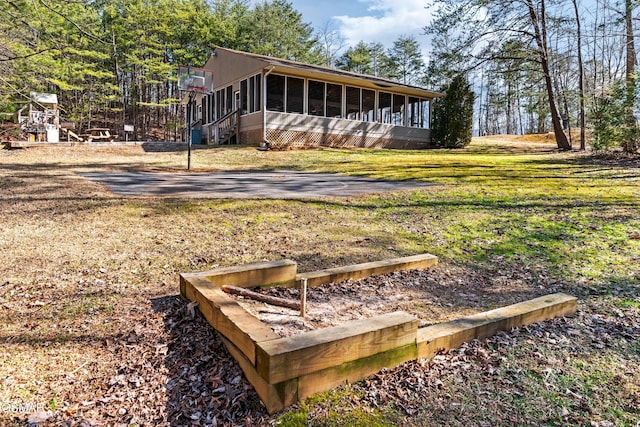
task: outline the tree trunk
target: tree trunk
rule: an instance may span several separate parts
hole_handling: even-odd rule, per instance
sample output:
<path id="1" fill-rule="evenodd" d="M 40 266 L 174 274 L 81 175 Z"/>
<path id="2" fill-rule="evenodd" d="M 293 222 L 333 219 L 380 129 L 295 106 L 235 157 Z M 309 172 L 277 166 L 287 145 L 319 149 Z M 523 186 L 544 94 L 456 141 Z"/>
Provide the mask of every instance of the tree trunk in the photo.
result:
<path id="1" fill-rule="evenodd" d="M 548 56 L 548 49 L 546 31 L 545 4 L 544 0 L 540 2 L 541 8 L 539 16 L 533 4 L 532 0 L 527 0 L 526 3 L 528 7 L 531 21 L 534 31 L 535 39 L 538 46 L 538 53 L 543 71 L 552 123 L 557 145 L 560 150 L 570 150 L 571 146 L 563 129 L 556 103 L 550 71 Z"/>
<path id="2" fill-rule="evenodd" d="M 579 90 L 579 115 L 580 137 L 580 150 L 586 150 L 585 109 L 584 80 L 584 71 L 582 57 L 582 47 L 581 24 L 577 2 L 577 0 L 573 0 L 573 4 L 575 13 L 577 28 L 577 49 L 579 81 L 578 80 Z"/>
<path id="3" fill-rule="evenodd" d="M 482 103 L 483 99 L 484 83 L 484 73 L 482 69 L 481 68 L 480 85 L 480 94 L 478 98 L 480 101 L 479 111 L 478 118 L 478 136 L 483 136 L 482 119 Z"/>
<path id="4" fill-rule="evenodd" d="M 625 0 L 626 45 L 626 68 L 625 72 L 626 88 L 625 113 L 625 119 L 627 130 L 623 148 L 627 153 L 633 153 L 637 152 L 636 131 L 637 122 L 634 114 L 635 100 L 635 68 L 636 58 L 634 37 L 632 17 L 632 12 L 634 7 L 631 0 Z"/>

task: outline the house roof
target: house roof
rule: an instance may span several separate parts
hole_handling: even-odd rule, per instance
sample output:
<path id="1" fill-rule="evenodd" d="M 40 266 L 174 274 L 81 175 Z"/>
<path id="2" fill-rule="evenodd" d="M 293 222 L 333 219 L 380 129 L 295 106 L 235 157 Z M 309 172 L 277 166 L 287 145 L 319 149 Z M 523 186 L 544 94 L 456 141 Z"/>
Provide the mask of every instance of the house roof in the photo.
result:
<path id="1" fill-rule="evenodd" d="M 405 94 L 431 98 L 440 97 L 445 94 L 426 89 L 418 86 L 409 85 L 380 77 L 357 73 L 285 59 L 250 53 L 219 47 L 213 51 L 221 50 L 255 59 L 264 62 L 266 71 L 281 72 L 291 75 L 310 78 L 320 78 L 324 80 L 335 81 L 336 83 L 355 84 L 362 87 L 369 87 L 373 89 L 401 92 Z"/>

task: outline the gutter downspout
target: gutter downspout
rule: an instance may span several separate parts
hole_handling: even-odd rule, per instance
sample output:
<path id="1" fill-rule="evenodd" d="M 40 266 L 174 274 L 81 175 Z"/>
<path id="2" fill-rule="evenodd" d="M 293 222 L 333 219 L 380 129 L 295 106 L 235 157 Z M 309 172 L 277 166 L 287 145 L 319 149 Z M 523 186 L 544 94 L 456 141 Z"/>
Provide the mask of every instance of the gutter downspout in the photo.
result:
<path id="1" fill-rule="evenodd" d="M 263 92 L 262 101 L 262 117 L 263 121 L 262 126 L 264 148 L 268 150 L 271 146 L 271 142 L 267 140 L 266 135 L 266 108 L 267 100 L 266 102 L 267 96 L 267 77 L 272 73 L 275 68 L 276 67 L 272 65 L 270 69 L 263 75 L 263 83 L 262 88 Z"/>

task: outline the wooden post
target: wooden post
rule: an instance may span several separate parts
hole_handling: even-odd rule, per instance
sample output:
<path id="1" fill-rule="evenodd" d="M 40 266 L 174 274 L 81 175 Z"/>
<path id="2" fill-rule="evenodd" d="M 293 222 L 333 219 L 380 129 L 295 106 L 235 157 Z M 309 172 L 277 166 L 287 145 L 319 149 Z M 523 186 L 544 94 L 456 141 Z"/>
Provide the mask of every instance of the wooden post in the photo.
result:
<path id="1" fill-rule="evenodd" d="M 306 278 L 302 278 L 301 284 L 300 295 L 300 313 L 302 318 L 305 318 L 306 314 L 306 310 L 307 288 L 307 280 Z"/>
<path id="2" fill-rule="evenodd" d="M 240 125 L 241 111 L 239 108 L 237 111 L 236 124 L 235 122 L 236 138 L 236 144 L 239 145 L 240 143 Z"/>

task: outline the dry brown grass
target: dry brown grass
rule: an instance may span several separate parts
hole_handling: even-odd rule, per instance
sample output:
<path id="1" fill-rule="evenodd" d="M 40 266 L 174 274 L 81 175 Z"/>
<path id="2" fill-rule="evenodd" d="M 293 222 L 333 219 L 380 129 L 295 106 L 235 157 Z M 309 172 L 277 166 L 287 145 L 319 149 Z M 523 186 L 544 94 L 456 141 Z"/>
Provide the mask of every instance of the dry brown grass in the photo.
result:
<path id="1" fill-rule="evenodd" d="M 76 173 L 84 171 L 109 170 L 185 171 L 185 151 L 146 151 L 140 147 L 77 147 L 0 151 L 0 254 L 0 403 L 15 405 L 35 404 L 53 411 L 52 426 L 71 420 L 107 425 L 208 425 L 268 424 L 278 419 L 290 425 L 401 424 L 429 424 L 430 414 L 437 413 L 437 424 L 482 425 L 486 416 L 490 425 L 536 424 L 581 424 L 610 420 L 631 425 L 640 419 L 640 377 L 626 368 L 638 362 L 640 343 L 637 267 L 640 245 L 629 236 L 639 228 L 637 168 L 593 165 L 582 155 L 555 153 L 552 144 L 524 144 L 492 140 L 476 142 L 465 151 L 408 152 L 328 150 L 261 153 L 251 149 L 235 148 L 194 150 L 194 165 L 198 170 L 290 168 L 402 179 L 412 178 L 446 184 L 417 192 L 316 200 L 205 200 L 119 197 Z M 358 386 L 368 391 L 346 388 L 336 395 L 347 403 L 343 413 L 331 413 L 333 394 L 324 395 L 277 417 L 268 417 L 249 386 L 202 318 L 191 319 L 177 295 L 178 273 L 283 258 L 295 259 L 304 271 L 420 253 L 436 253 L 444 263 L 435 273 L 443 301 L 437 316 L 480 310 L 555 291 L 575 292 L 582 300 L 579 318 L 542 327 L 530 337 L 524 330 L 515 338 L 473 344 L 472 351 L 488 352 L 485 358 L 454 353 L 433 368 L 420 371 L 425 385 L 416 396 L 384 393 L 386 383 L 405 381 L 406 367 Z M 1 411 L 0 424 L 21 425 L 28 413 Z M 557 346 L 558 340 L 577 338 L 571 348 Z M 463 376 L 437 374 L 446 368 Z M 452 403 L 458 409 L 447 416 L 446 407 Z M 481 284 L 469 292 L 469 283 Z"/>

